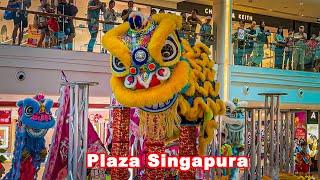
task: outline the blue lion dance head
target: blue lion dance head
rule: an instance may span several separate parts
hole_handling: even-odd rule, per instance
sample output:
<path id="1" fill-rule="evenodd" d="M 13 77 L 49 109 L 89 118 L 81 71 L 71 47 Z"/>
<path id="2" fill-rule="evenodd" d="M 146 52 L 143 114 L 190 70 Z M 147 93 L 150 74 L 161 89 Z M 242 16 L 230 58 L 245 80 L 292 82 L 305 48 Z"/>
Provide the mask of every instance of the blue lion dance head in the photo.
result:
<path id="1" fill-rule="evenodd" d="M 55 125 L 55 120 L 52 116 L 51 109 L 53 106 L 53 101 L 50 99 L 46 99 L 43 94 L 39 94 L 32 98 L 28 98 L 21 100 L 17 102 L 19 118 L 16 125 L 16 132 L 14 156 L 12 163 L 12 167 L 10 171 L 6 175 L 4 179 L 16 180 L 20 179 L 31 178 L 35 178 L 42 162 L 44 162 L 47 152 L 45 145 L 45 141 L 44 137 L 48 130 Z"/>
<path id="2" fill-rule="evenodd" d="M 29 135 L 35 137 L 40 137 L 45 135 L 48 129 L 53 127 L 55 123 L 55 121 L 53 117 L 52 116 L 51 109 L 53 106 L 53 101 L 50 99 L 46 99 L 45 100 L 44 95 L 40 94 L 32 98 L 27 98 L 23 100 L 21 100 L 17 102 L 17 106 L 19 107 L 18 113 L 19 113 L 21 123 L 25 125 L 26 126 L 26 130 Z"/>

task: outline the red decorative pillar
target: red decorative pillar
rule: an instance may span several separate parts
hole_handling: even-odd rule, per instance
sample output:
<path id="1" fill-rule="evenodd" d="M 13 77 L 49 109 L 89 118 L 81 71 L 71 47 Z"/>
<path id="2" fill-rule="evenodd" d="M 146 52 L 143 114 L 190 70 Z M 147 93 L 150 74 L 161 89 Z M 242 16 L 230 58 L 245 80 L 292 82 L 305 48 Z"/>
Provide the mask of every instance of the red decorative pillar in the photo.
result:
<path id="1" fill-rule="evenodd" d="M 195 156 L 198 154 L 197 151 L 196 141 L 197 137 L 197 128 L 198 127 L 190 125 L 192 126 L 182 126 L 180 127 L 179 146 L 179 156 Z M 195 179 L 196 170 L 194 169 L 190 169 L 190 171 L 180 171 L 179 174 L 179 179 L 187 180 L 191 180 Z"/>
<path id="2" fill-rule="evenodd" d="M 130 108 L 114 108 L 112 111 L 112 118 L 113 116 L 112 123 L 113 132 L 112 143 L 112 148 L 111 152 L 112 156 L 128 156 L 130 155 L 129 150 L 129 136 L 130 114 Z M 129 178 L 129 174 L 128 169 L 122 168 L 112 168 L 111 171 L 111 179 L 120 180 L 130 179 Z"/>
<path id="3" fill-rule="evenodd" d="M 145 143 L 146 147 L 146 155 L 150 154 L 148 153 L 163 154 L 165 151 L 164 141 L 159 140 L 147 139 Z M 148 168 L 147 164 L 146 163 L 145 174 L 145 179 L 147 180 L 160 179 L 164 179 L 164 174 L 165 169 L 153 168 Z"/>

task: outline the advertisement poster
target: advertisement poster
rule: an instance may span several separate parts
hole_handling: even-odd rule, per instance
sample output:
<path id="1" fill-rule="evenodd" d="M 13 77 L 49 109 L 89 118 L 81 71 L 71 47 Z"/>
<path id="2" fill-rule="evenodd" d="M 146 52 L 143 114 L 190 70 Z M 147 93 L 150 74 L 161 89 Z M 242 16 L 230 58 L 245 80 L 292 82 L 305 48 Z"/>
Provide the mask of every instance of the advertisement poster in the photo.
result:
<path id="1" fill-rule="evenodd" d="M 296 137 L 299 141 L 303 140 L 306 141 L 307 137 L 307 123 L 306 114 L 307 116 L 306 112 L 299 112 L 295 113 L 295 139 Z"/>
<path id="2" fill-rule="evenodd" d="M 311 171 L 317 171 L 317 159 L 316 161 L 317 150 L 318 144 L 317 144 L 319 132 L 318 123 L 318 112 L 314 111 L 307 111 L 307 143 L 309 147 L 310 151 L 310 153 L 309 154 L 311 158 L 312 164 L 310 168 Z"/>
<path id="3" fill-rule="evenodd" d="M 11 110 L 0 110 L 0 124 L 11 124 Z"/>

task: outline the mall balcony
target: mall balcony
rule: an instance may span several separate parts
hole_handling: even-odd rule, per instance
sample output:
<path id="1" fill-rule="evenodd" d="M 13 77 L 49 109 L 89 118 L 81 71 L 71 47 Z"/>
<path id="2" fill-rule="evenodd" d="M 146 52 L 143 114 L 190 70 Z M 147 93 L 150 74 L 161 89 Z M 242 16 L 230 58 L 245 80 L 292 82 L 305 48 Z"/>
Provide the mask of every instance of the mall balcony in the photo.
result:
<path id="1" fill-rule="evenodd" d="M 109 59 L 109 54 L 102 48 L 101 39 L 103 35 L 103 23 L 100 22 L 99 30 L 93 52 L 87 52 L 88 43 L 90 39 L 90 34 L 87 27 L 88 18 L 74 18 L 75 34 L 72 45 L 72 50 L 66 50 L 67 44 L 61 43 L 64 36 L 51 37 L 37 48 L 41 32 L 32 25 L 35 13 L 50 17 L 57 17 L 60 15 L 41 13 L 29 10 L 29 26 L 25 29 L 22 42 L 20 46 L 12 46 L 12 41 L 11 34 L 13 30 L 13 24 L 12 20 L 1 20 L 0 71 L 1 80 L 0 95 L 0 106 L 14 106 L 14 102 L 27 95 L 31 95 L 41 91 L 52 97 L 55 101 L 58 99 L 61 80 L 61 71 L 63 71 L 69 81 L 84 81 L 97 82 L 100 84 L 90 89 L 91 104 L 95 107 L 104 108 L 108 105 L 111 92 L 109 81 L 111 74 Z M 264 53 L 261 59 L 261 63 L 253 65 L 251 61 L 254 52 L 248 54 L 240 53 L 243 49 L 239 50 L 239 46 L 235 42 L 232 50 L 234 57 L 230 62 L 230 74 L 229 99 L 237 98 L 243 101 L 248 101 L 250 106 L 263 106 L 264 102 L 264 97 L 257 95 L 260 93 L 280 92 L 289 94 L 281 98 L 282 107 L 286 109 L 320 110 L 320 72 L 311 72 L 317 68 L 305 66 L 307 71 L 301 71 L 293 70 L 290 62 L 283 60 L 282 66 L 275 70 L 275 55 L 272 43 L 271 35 L 269 38 L 270 46 L 264 45 Z M 196 36 L 199 42 L 201 33 Z M 216 52 L 212 49 L 214 60 Z M 5 8 L 2 8 L 2 16 Z M 238 63 L 240 57 L 241 64 Z M 275 32 L 270 32 L 274 35 Z"/>

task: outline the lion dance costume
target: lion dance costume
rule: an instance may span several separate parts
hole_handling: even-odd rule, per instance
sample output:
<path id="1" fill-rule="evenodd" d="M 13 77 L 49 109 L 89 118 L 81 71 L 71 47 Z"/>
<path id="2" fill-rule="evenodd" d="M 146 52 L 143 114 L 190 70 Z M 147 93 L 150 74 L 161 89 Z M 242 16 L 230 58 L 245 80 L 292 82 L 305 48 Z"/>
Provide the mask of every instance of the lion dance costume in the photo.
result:
<path id="1" fill-rule="evenodd" d="M 219 84 L 214 81 L 215 73 L 213 69 L 214 61 L 208 58 L 209 52 L 209 48 L 202 44 L 197 44 L 192 48 L 187 41 L 179 38 L 177 31 L 182 25 L 182 21 L 180 17 L 172 14 L 157 14 L 146 20 L 138 13 L 130 13 L 129 22 L 124 23 L 109 31 L 103 38 L 103 45 L 111 54 L 111 61 L 112 76 L 110 81 L 113 93 L 120 104 L 126 107 L 135 107 L 139 108 L 139 130 L 145 141 L 146 152 L 159 153 L 165 153 L 165 144 L 174 140 L 179 139 L 179 155 L 192 156 L 199 154 L 203 156 L 206 152 L 206 147 L 212 140 L 214 136 L 214 130 L 216 126 L 214 116 L 223 114 L 225 108 L 223 103 L 218 96 L 219 88 Z M 164 179 L 164 170 L 154 169 L 145 169 L 145 179 Z M 179 179 L 194 179 L 195 171 L 188 172 L 179 172 Z M 124 171 L 117 174 L 112 174 L 112 178 L 129 179 Z M 199 150 L 197 150 L 196 142 L 197 138 L 195 134 L 199 134 Z M 121 122 L 115 128 L 125 128 Z M 112 154 L 120 155 L 115 149 L 112 149 Z M 121 117 L 130 115 L 124 111 Z M 200 128 L 200 133 L 196 133 L 199 126 Z M 116 131 L 114 131 L 112 136 L 116 136 Z M 122 133 L 127 131 L 118 131 Z"/>
<path id="2" fill-rule="evenodd" d="M 21 100 L 17 102 L 19 118 L 17 122 L 16 129 L 16 134 L 14 156 L 12 163 L 12 167 L 10 171 L 6 175 L 4 179 L 13 180 L 30 180 L 35 178 L 40 167 L 40 164 L 44 161 L 46 157 L 47 151 L 45 147 L 45 141 L 44 137 L 48 130 L 48 129 L 54 127 L 55 121 L 51 113 L 51 109 L 53 106 L 53 101 L 49 99 L 45 99 L 44 95 L 39 94 L 32 98 L 28 98 Z"/>

